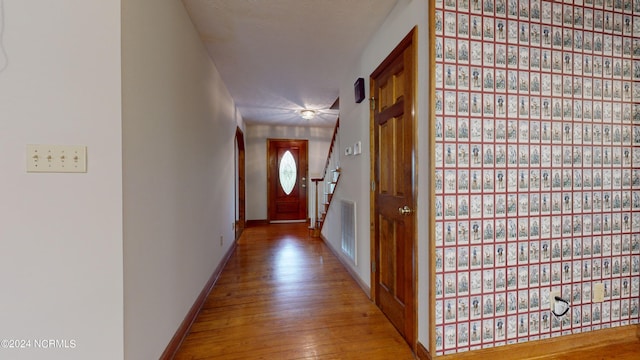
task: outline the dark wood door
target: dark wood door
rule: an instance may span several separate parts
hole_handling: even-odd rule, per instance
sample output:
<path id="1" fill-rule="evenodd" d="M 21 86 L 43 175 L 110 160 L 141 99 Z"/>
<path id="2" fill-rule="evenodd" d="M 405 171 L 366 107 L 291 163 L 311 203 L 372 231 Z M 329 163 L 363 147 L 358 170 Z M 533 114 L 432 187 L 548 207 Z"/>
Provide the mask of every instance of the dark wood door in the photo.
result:
<path id="1" fill-rule="evenodd" d="M 389 56 L 371 76 L 371 92 L 374 104 L 372 108 L 373 128 L 373 170 L 375 185 L 373 196 L 374 205 L 372 219 L 374 223 L 373 265 L 372 273 L 374 297 L 376 303 L 400 332 L 415 351 L 416 329 L 416 301 L 415 224 L 415 203 L 414 199 L 415 183 L 414 114 L 414 60 L 413 31 Z"/>
<path id="2" fill-rule="evenodd" d="M 237 166 L 236 188 L 237 200 L 237 217 L 235 225 L 235 235 L 237 241 L 244 230 L 246 222 L 245 189 L 245 152 L 244 135 L 240 128 L 237 128 L 236 134 Z"/>
<path id="3" fill-rule="evenodd" d="M 282 221 L 306 221 L 308 215 L 307 211 L 308 207 L 307 190 L 308 181 L 307 177 L 308 169 L 308 140 L 280 140 L 268 139 L 268 203 L 269 221 L 273 222 Z"/>

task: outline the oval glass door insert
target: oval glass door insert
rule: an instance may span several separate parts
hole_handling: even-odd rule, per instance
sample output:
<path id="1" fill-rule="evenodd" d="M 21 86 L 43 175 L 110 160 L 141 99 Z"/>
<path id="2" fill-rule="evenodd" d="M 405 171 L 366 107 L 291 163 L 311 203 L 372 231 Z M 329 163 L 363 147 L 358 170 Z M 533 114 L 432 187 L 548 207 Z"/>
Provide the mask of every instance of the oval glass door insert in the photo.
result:
<path id="1" fill-rule="evenodd" d="M 279 171 L 279 178 L 280 184 L 284 192 L 288 195 L 291 193 L 295 185 L 297 178 L 297 168 L 295 160 L 293 156 L 288 149 L 283 156 L 280 162 Z"/>

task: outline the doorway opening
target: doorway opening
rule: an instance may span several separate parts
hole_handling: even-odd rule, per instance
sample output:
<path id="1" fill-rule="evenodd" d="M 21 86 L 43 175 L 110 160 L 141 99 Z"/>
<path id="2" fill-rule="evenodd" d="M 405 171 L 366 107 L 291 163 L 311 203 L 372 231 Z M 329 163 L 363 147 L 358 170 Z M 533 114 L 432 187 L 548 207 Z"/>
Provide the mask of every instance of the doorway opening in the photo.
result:
<path id="1" fill-rule="evenodd" d="M 244 135 L 241 129 L 238 127 L 236 131 L 235 144 L 236 142 L 236 176 L 235 178 L 236 184 L 235 188 L 236 192 L 236 207 L 235 226 L 234 225 L 236 241 L 238 240 L 245 228 L 246 224 L 246 214 L 245 191 L 245 150 Z"/>

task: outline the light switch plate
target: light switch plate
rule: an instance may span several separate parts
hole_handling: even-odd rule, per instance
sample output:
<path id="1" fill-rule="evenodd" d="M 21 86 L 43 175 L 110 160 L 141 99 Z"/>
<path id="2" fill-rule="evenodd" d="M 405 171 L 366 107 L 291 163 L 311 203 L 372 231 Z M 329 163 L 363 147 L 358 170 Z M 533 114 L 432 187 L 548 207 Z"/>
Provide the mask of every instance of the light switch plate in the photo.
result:
<path id="1" fill-rule="evenodd" d="M 47 145 L 27 144 L 27 172 L 43 172 L 66 173 L 87 173 L 87 147 L 82 145 Z"/>
<path id="2" fill-rule="evenodd" d="M 353 146 L 353 153 L 354 155 L 358 155 L 361 154 L 362 150 L 361 149 L 361 141 L 357 141 Z"/>

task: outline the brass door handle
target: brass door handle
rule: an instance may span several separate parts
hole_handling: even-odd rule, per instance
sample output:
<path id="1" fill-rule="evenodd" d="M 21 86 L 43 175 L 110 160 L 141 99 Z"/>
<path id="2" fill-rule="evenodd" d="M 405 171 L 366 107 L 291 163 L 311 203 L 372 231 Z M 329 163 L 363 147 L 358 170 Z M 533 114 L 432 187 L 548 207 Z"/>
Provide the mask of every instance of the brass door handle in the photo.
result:
<path id="1" fill-rule="evenodd" d="M 406 205 L 404 207 L 400 208 L 398 208 L 398 211 L 400 215 L 408 215 L 413 213 L 413 210 Z"/>

